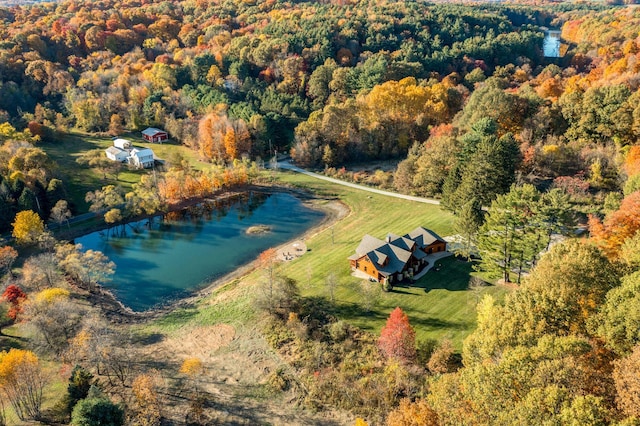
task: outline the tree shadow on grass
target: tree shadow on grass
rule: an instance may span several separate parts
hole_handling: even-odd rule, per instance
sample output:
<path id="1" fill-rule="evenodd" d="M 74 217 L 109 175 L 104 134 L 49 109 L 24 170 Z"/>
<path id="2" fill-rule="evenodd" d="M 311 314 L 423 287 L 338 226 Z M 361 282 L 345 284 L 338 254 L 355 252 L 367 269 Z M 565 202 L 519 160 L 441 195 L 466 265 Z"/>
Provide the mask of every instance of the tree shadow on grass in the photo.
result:
<path id="1" fill-rule="evenodd" d="M 437 261 L 437 268 L 433 268 L 427 272 L 424 276 L 409 285 L 410 287 L 421 288 L 426 292 L 437 289 L 442 289 L 450 291 L 464 291 L 468 290 L 469 282 L 472 270 L 472 263 L 460 261 L 451 256 Z"/>
<path id="2" fill-rule="evenodd" d="M 337 302 L 333 303 L 323 297 L 317 296 L 304 298 L 304 302 L 306 309 L 305 315 L 309 315 L 311 312 L 315 312 L 315 317 L 323 323 L 327 323 L 330 316 L 340 320 L 353 321 L 357 322 L 359 327 L 365 330 L 372 331 L 382 322 L 386 321 L 389 315 L 388 309 L 375 305 L 368 309 L 360 303 Z M 428 316 L 424 317 L 416 315 L 410 315 L 411 326 L 428 329 L 446 329 L 454 331 L 471 329 L 472 324 L 462 321 L 452 321 Z M 403 291 L 396 291 L 399 293 L 404 293 L 416 296 L 418 295 Z M 373 326 L 366 326 L 370 324 Z"/>
<path id="3" fill-rule="evenodd" d="M 439 318 L 434 318 L 430 317 L 424 318 L 411 317 L 410 321 L 413 327 L 421 327 L 437 329 L 460 330 L 464 330 L 469 328 L 470 324 L 462 322 L 457 322 L 444 320 Z"/>
<path id="4" fill-rule="evenodd" d="M 399 286 L 394 286 L 392 290 L 388 291 L 391 293 L 404 294 L 414 296 L 418 295 L 417 294 L 407 291 L 402 290 L 397 287 L 404 288 L 402 287 L 409 288 L 412 286 L 410 285 L 401 285 Z"/>
<path id="5" fill-rule="evenodd" d="M 9 336 L 3 333 L 0 337 L 0 352 L 7 351 L 11 349 L 22 349 L 23 346 L 18 337 L 13 336 Z"/>
<path id="6" fill-rule="evenodd" d="M 133 343 L 145 346 L 159 343 L 163 341 L 165 337 L 162 333 L 145 332 L 141 332 L 133 335 L 131 339 Z"/>

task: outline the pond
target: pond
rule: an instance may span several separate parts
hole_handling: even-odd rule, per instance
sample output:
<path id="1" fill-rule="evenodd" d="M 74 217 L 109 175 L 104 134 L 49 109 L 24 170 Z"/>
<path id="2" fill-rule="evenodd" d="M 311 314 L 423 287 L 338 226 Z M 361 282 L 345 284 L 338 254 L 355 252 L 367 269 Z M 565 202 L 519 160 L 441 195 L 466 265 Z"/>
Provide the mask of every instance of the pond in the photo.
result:
<path id="1" fill-rule="evenodd" d="M 195 290 L 253 260 L 264 250 L 279 245 L 300 235 L 320 221 L 324 213 L 306 207 L 298 198 L 286 193 L 272 193 L 250 192 L 229 200 L 204 203 L 164 217 L 159 216 L 78 237 L 74 242 L 82 244 L 84 250 L 100 250 L 116 264 L 116 272 L 112 281 L 103 286 L 112 291 L 121 302 L 135 311 L 143 311 L 168 301 L 183 297 Z M 269 227 L 271 231 L 257 234 L 246 233 L 248 228 L 259 225 Z"/>
<path id="2" fill-rule="evenodd" d="M 560 58 L 561 56 L 560 50 L 561 46 L 561 32 L 558 30 L 546 30 L 543 42 L 543 53 L 544 57 L 556 58 Z"/>

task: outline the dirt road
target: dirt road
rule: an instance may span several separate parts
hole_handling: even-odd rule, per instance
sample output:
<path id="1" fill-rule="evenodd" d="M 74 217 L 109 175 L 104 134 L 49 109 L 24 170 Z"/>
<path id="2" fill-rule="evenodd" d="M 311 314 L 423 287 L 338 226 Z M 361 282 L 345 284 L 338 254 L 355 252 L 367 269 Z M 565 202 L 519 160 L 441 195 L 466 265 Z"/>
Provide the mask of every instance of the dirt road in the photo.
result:
<path id="1" fill-rule="evenodd" d="M 429 204 L 439 205 L 440 201 L 437 200 L 407 195 L 391 192 L 343 181 L 338 179 L 332 178 L 316 173 L 308 171 L 293 165 L 288 161 L 283 160 L 278 162 L 278 167 L 282 169 L 288 170 L 300 173 L 319 179 L 325 180 L 334 183 L 349 187 L 374 193 L 387 196 L 413 201 Z"/>

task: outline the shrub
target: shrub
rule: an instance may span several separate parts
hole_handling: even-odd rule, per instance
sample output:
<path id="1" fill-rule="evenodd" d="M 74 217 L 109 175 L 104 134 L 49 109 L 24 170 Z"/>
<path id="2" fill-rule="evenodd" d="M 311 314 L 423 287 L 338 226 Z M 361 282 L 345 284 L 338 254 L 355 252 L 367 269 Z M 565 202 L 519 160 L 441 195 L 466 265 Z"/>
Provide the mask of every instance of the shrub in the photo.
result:
<path id="1" fill-rule="evenodd" d="M 80 400 L 73 409 L 71 424 L 73 426 L 120 426 L 124 425 L 124 412 L 122 408 L 111 401 L 94 386 L 92 386 L 86 399 Z"/>

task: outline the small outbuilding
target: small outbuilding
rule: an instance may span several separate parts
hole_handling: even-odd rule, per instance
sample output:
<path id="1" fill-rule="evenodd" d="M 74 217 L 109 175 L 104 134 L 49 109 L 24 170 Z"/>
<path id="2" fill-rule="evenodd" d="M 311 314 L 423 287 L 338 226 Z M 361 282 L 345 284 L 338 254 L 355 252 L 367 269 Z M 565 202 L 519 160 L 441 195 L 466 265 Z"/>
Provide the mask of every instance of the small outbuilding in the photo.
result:
<path id="1" fill-rule="evenodd" d="M 115 146 L 111 146 L 105 150 L 107 158 L 108 158 L 113 161 L 122 162 L 126 162 L 129 155 L 127 151 Z"/>
<path id="2" fill-rule="evenodd" d="M 126 139 L 118 138 L 113 140 L 113 146 L 122 150 L 126 150 L 131 149 L 132 145 L 131 141 L 130 141 Z"/>
<path id="3" fill-rule="evenodd" d="M 151 143 L 160 143 L 169 139 L 168 133 L 162 130 L 155 128 L 148 128 L 142 131 L 142 135 L 144 139 Z"/>

